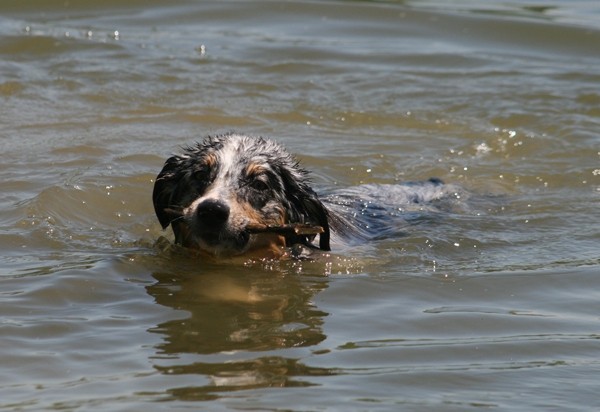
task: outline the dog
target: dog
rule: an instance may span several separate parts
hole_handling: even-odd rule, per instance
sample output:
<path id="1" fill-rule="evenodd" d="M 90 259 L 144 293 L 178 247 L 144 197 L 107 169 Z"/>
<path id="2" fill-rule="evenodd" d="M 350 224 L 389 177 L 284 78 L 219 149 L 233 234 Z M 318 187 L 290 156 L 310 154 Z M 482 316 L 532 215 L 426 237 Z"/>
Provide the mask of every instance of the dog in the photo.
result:
<path id="1" fill-rule="evenodd" d="M 218 259 L 237 256 L 264 258 L 280 258 L 287 254 L 285 249 L 298 244 L 310 249 L 331 250 L 331 234 L 361 238 L 378 237 L 377 233 L 387 229 L 387 215 L 372 206 L 380 203 L 398 205 L 418 204 L 442 197 L 447 191 L 441 181 L 434 179 L 417 184 L 393 185 L 365 185 L 321 200 L 311 187 L 309 174 L 285 148 L 271 139 L 234 133 L 206 137 L 202 142 L 183 148 L 183 152 L 169 158 L 155 180 L 153 202 L 157 217 L 163 229 L 172 226 L 176 244 L 195 250 L 204 256 Z M 249 228 L 259 226 L 275 227 L 290 224 L 318 226 L 322 229 L 320 234 L 277 233 L 273 232 L 254 233 Z"/>

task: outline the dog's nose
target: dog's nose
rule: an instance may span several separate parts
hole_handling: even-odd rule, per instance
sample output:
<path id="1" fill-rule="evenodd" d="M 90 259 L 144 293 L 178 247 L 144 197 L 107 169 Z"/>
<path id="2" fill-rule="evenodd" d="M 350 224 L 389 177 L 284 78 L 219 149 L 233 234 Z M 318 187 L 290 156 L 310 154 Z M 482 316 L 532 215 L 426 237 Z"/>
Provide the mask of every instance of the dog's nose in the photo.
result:
<path id="1" fill-rule="evenodd" d="M 197 207 L 196 213 L 199 221 L 208 226 L 217 227 L 223 225 L 228 219 L 230 212 L 230 208 L 224 203 L 220 201 L 212 199 L 208 199 L 200 203 Z"/>

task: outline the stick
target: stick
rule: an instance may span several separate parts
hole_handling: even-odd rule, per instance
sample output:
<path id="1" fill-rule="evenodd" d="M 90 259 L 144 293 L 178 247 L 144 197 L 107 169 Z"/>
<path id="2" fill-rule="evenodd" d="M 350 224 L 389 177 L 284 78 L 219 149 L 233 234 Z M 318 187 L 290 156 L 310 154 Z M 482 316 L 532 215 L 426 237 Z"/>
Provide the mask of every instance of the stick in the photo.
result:
<path id="1" fill-rule="evenodd" d="M 303 236 L 322 234 L 325 230 L 320 226 L 305 224 L 268 225 L 262 224 L 251 224 L 246 227 L 247 231 L 252 234 L 265 233 L 271 233 L 285 235 L 298 235 Z M 183 211 L 171 208 L 165 208 L 164 210 L 166 213 L 174 218 L 178 218 L 184 216 Z"/>
<path id="2" fill-rule="evenodd" d="M 174 217 L 181 217 L 184 215 L 183 210 L 178 210 L 170 208 L 166 208 L 164 209 L 163 209 L 165 213 Z"/>
<path id="3" fill-rule="evenodd" d="M 272 233 L 284 235 L 314 235 L 319 234 L 324 232 L 323 228 L 319 226 L 304 224 L 300 224 L 274 225 L 253 224 L 247 226 L 246 229 L 249 233 Z"/>

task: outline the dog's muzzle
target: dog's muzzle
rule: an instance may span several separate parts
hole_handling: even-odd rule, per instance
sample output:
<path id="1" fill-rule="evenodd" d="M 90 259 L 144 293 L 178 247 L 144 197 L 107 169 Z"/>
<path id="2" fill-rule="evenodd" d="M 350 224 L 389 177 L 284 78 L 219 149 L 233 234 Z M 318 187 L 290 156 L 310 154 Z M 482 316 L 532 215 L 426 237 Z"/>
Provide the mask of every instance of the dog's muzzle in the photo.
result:
<path id="1" fill-rule="evenodd" d="M 230 213 L 230 207 L 224 202 L 214 199 L 207 199 L 198 204 L 195 213 L 195 224 L 196 234 L 205 242 L 211 246 L 238 249 L 243 249 L 249 240 L 249 234 L 245 231 L 232 231 L 228 224 Z"/>
<path id="2" fill-rule="evenodd" d="M 230 212 L 229 206 L 219 200 L 208 199 L 199 204 L 196 210 L 196 214 L 200 227 L 209 230 L 219 230 L 228 220 Z"/>

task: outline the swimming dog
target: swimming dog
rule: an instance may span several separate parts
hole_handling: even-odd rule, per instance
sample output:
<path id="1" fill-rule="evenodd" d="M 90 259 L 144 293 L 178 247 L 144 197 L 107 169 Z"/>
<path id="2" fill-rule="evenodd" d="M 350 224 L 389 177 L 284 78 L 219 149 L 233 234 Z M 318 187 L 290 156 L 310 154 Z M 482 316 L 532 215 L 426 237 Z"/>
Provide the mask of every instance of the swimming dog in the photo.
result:
<path id="1" fill-rule="evenodd" d="M 356 199 L 365 194 L 368 204 L 375 204 L 383 197 L 395 196 L 387 201 L 397 204 L 418 203 L 438 198 L 442 195 L 444 185 L 435 178 L 416 186 L 406 185 L 390 185 L 386 188 L 366 185 L 358 192 L 349 191 L 326 199 L 327 207 L 310 186 L 309 172 L 279 144 L 267 138 L 228 133 L 205 138 L 202 142 L 183 148 L 183 152 L 169 158 L 155 180 L 153 199 L 156 215 L 164 230 L 170 225 L 175 235 L 175 243 L 198 251 L 204 255 L 216 258 L 238 256 L 277 258 L 285 254 L 285 248 L 297 244 L 329 252 L 331 232 L 348 233 L 366 236 L 366 230 L 377 230 L 377 225 L 361 222 L 359 218 L 366 214 L 350 210 L 363 204 Z M 276 230 L 286 226 L 301 225 L 317 227 L 318 231 Z"/>

